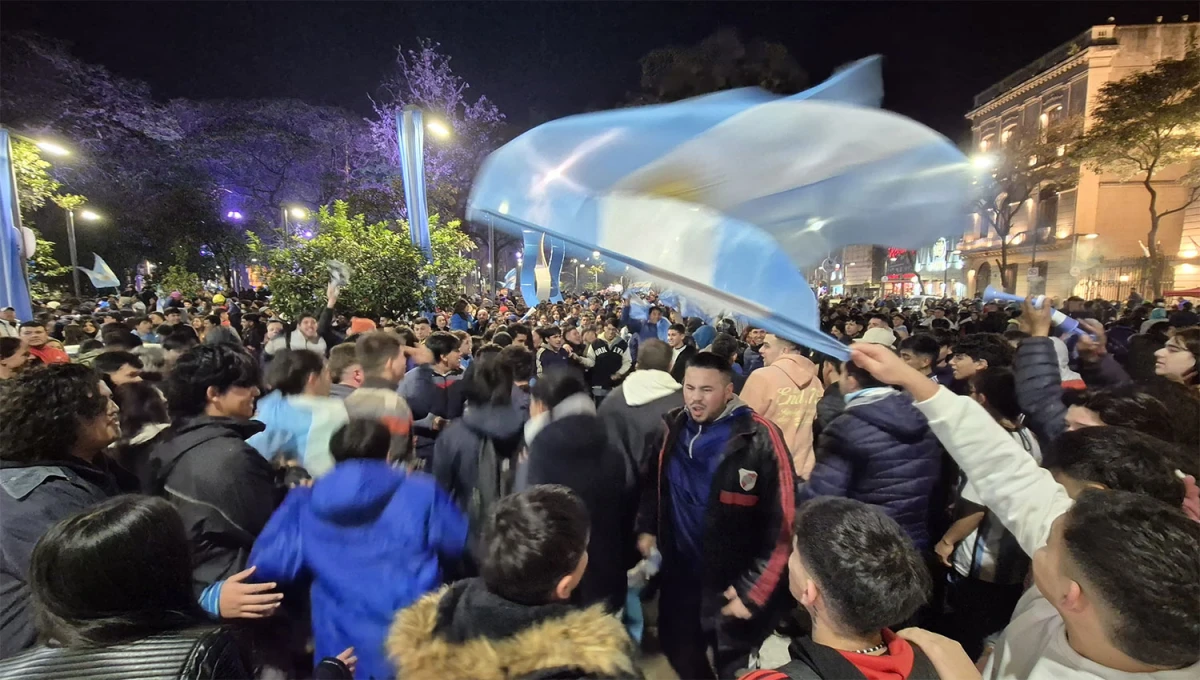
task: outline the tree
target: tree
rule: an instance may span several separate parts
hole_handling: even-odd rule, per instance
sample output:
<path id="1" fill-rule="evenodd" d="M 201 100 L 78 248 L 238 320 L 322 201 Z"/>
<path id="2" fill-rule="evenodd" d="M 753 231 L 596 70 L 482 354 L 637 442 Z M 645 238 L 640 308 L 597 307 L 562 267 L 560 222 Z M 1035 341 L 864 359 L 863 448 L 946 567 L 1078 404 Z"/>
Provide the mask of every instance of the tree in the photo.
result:
<path id="1" fill-rule="evenodd" d="M 141 252 L 155 260 L 162 260 L 170 252 L 176 263 L 190 272 L 194 272 L 203 280 L 215 279 L 231 286 L 233 269 L 240 262 L 244 262 L 248 253 L 244 231 L 221 217 L 215 198 L 197 183 L 176 188 L 162 196 L 145 220 L 134 228 L 146 225 L 148 231 L 141 233 Z"/>
<path id="2" fill-rule="evenodd" d="M 349 285 L 341 292 L 340 304 L 349 311 L 393 318 L 434 304 L 434 294 L 425 283 L 431 276 L 438 279 L 436 297 L 444 304 L 451 304 L 462 292 L 461 280 L 474 266 L 460 253 L 469 249 L 470 243 L 455 220 L 443 225 L 437 215 L 431 216 L 431 237 L 434 253 L 434 261 L 427 265 L 423 253 L 411 242 L 405 223 L 392 221 L 368 222 L 362 214 L 350 214 L 346 201 L 337 200 L 328 208 L 322 208 L 317 216 L 315 234 L 311 240 L 295 239 L 284 248 L 271 248 L 251 234 L 251 249 L 267 266 L 266 280 L 273 293 L 273 307 L 294 319 L 301 313 L 316 311 L 323 302 L 325 289 L 329 281 L 328 262 L 336 260 L 353 268 Z"/>
<path id="3" fill-rule="evenodd" d="M 444 140 L 428 138 L 424 150 L 430 212 L 450 216 L 462 215 L 467 192 L 484 158 L 499 145 L 505 115 L 484 95 L 471 102 L 467 96 L 468 84 L 451 70 L 451 57 L 440 52 L 438 43 L 421 38 L 415 50 L 405 50 L 398 46 L 395 68 L 381 83 L 379 98 L 372 100 L 377 119 L 369 123 L 375 148 L 387 161 L 395 173 L 399 175 L 399 147 L 395 116 L 408 105 L 419 105 L 426 117 L 436 118 L 451 130 L 451 136 Z M 399 200 L 403 192 L 393 194 Z"/>
<path id="4" fill-rule="evenodd" d="M 176 291 L 180 292 L 184 298 L 190 298 L 199 294 L 203 290 L 203 285 L 198 275 L 190 271 L 183 265 L 176 263 L 168 266 L 165 273 L 161 275 L 157 283 L 166 294 Z M 177 252 L 176 257 L 185 257 L 187 256 Z"/>
<path id="5" fill-rule="evenodd" d="M 463 281 L 475 271 L 475 260 L 465 256 L 477 246 L 469 236 L 460 229 L 460 221 L 452 220 L 442 224 L 439 216 L 435 215 L 430 218 L 430 234 L 433 259 L 423 270 L 423 275 L 436 280 L 434 293 L 436 306 L 441 309 L 452 309 L 456 301 L 464 292 Z M 403 224 L 407 231 L 407 223 Z"/>
<path id="6" fill-rule="evenodd" d="M 34 144 L 18 139 L 11 139 L 13 169 L 16 177 L 19 206 L 23 220 L 29 220 L 37 210 L 44 206 L 48 200 L 58 193 L 61 186 L 49 173 L 51 164 L 42 158 L 39 150 Z"/>
<path id="7" fill-rule="evenodd" d="M 50 280 L 66 276 L 71 273 L 72 268 L 61 264 L 56 260 L 53 254 L 54 243 L 43 238 L 37 229 L 30 227 L 36 237 L 36 244 L 33 257 L 29 258 L 26 262 L 29 279 L 31 297 L 35 299 L 47 299 L 52 297 L 54 291 Z"/>
<path id="8" fill-rule="evenodd" d="M 1078 180 L 1079 165 L 1072 151 L 1079 136 L 1080 122 L 1077 118 L 1051 124 L 1035 133 L 1015 128 L 1008 132 L 997 149 L 977 158 L 983 171 L 977 180 L 974 207 L 983 223 L 1000 238 L 1000 257 L 997 261 L 1005 291 L 1014 292 L 1016 283 L 1009 271 L 1008 248 L 1017 234 L 1012 233 L 1013 221 L 1025 204 L 1045 188 L 1052 187 L 1061 190 L 1074 186 Z M 1036 237 L 1037 231 L 1032 223 L 1027 230 Z"/>
<path id="9" fill-rule="evenodd" d="M 1086 165 L 1098 172 L 1112 172 L 1139 179 L 1149 197 L 1150 227 L 1146 237 L 1148 280 L 1154 296 L 1161 293 L 1166 258 L 1159 243 L 1158 232 L 1162 218 L 1184 210 L 1200 197 L 1200 110 L 1200 52 L 1193 42 L 1183 59 L 1163 59 L 1152 68 L 1106 84 L 1101 88 L 1093 114 L 1093 121 L 1079 149 Z M 1187 192 L 1180 200 L 1168 205 L 1160 205 L 1159 191 L 1154 185 L 1156 178 L 1170 167 L 1186 165 L 1189 169 L 1179 180 Z"/>
<path id="10" fill-rule="evenodd" d="M 59 194 L 62 185 L 49 174 L 51 164 L 41 158 L 40 152 L 34 144 L 16 139 L 11 139 L 13 169 L 16 177 L 19 208 L 24 226 L 28 227 L 35 234 L 35 248 L 33 256 L 26 261 L 32 298 L 47 298 L 52 295 L 51 280 L 71 274 L 71 267 L 62 265 L 53 255 L 55 243 L 44 238 L 35 226 L 35 215 L 49 200 L 63 206 L 81 204 L 84 199 L 80 196 Z"/>
<path id="11" fill-rule="evenodd" d="M 630 103 L 635 105 L 671 102 L 707 93 L 743 87 L 759 87 L 775 93 L 790 94 L 802 90 L 808 83 L 807 74 L 782 44 L 756 39 L 745 45 L 735 29 L 721 29 L 693 46 L 674 46 L 655 49 L 641 58 L 641 91 L 630 97 Z"/>
<path id="12" fill-rule="evenodd" d="M 193 102 L 179 99 L 171 105 L 188 139 L 182 150 L 188 161 L 203 171 L 227 204 L 264 228 L 277 228 L 280 208 L 285 204 L 325 206 L 381 173 L 382 158 L 374 150 L 367 125 L 340 108 L 312 105 L 296 100 L 270 100 Z"/>

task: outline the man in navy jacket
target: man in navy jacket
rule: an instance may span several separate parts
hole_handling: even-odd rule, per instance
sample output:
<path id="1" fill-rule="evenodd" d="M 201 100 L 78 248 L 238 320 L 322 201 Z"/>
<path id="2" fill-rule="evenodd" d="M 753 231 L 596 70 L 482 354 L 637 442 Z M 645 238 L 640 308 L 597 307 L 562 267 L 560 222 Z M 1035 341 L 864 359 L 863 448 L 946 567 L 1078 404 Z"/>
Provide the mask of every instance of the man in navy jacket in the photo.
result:
<path id="1" fill-rule="evenodd" d="M 846 403 L 844 410 L 822 432 L 812 473 L 798 495 L 799 503 L 817 496 L 836 496 L 854 499 L 878 506 L 904 528 L 920 551 L 928 553 L 935 541 L 931 536 L 930 519 L 936 511 L 933 498 L 939 493 L 942 462 L 941 448 L 926 419 L 916 408 L 911 398 L 878 381 L 851 361 L 841 366 L 840 387 Z"/>

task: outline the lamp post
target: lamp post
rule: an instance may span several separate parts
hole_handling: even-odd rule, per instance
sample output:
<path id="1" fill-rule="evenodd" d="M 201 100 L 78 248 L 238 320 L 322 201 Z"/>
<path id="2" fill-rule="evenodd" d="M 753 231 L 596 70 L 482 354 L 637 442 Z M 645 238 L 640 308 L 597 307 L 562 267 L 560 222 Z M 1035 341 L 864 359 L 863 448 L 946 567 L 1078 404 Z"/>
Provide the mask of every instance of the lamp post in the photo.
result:
<path id="1" fill-rule="evenodd" d="M 287 206 L 285 205 L 280 207 L 281 213 L 281 231 L 283 238 L 283 245 L 286 246 L 292 234 L 289 221 L 289 215 L 293 218 L 299 220 L 305 219 L 310 215 L 306 208 L 299 206 Z"/>
<path id="2" fill-rule="evenodd" d="M 76 298 L 81 298 L 81 288 L 77 255 L 75 224 L 75 208 L 67 208 L 66 211 L 69 250 L 72 272 L 74 294 Z M 100 215 L 88 209 L 79 210 L 79 217 L 87 221 L 96 221 L 100 219 Z"/>

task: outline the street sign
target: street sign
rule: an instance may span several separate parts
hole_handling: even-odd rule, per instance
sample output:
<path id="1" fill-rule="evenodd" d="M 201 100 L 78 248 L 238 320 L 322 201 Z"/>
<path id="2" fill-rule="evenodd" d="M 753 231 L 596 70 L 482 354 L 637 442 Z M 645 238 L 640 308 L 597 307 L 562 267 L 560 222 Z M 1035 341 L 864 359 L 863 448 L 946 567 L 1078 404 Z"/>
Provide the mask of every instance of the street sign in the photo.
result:
<path id="1" fill-rule="evenodd" d="M 1082 269 L 1079 267 L 1072 267 L 1069 271 L 1070 276 L 1073 278 L 1080 278 L 1082 274 Z"/>
<path id="2" fill-rule="evenodd" d="M 1027 272 L 1027 280 L 1034 281 L 1040 279 L 1040 269 L 1037 267 L 1030 267 Z"/>

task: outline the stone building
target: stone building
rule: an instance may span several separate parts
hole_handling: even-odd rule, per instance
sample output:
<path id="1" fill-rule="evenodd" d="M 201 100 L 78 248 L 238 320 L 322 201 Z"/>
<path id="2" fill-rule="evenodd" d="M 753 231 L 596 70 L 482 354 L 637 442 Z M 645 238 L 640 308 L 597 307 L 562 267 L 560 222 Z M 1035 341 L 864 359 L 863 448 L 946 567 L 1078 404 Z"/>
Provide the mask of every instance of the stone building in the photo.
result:
<path id="1" fill-rule="evenodd" d="M 1043 187 L 1021 207 L 1013 222 L 1009 239 L 1010 281 L 1016 281 L 1016 293 L 1043 292 L 1056 297 L 1072 295 L 1121 299 L 1135 289 L 1146 292 L 1142 281 L 1143 243 L 1149 230 L 1149 194 L 1138 180 L 1111 174 L 1099 174 L 1083 169 L 1073 188 Z M 1105 25 L 1092 27 L 976 96 L 973 110 L 965 116 L 972 122 L 972 147 L 983 154 L 1004 144 L 1014 132 L 1034 132 L 1064 117 L 1082 116 L 1086 127 L 1103 85 L 1151 67 L 1161 59 L 1183 57 L 1188 44 L 1200 43 L 1200 23 L 1185 21 L 1181 22 L 1123 26 Z M 1200 286 L 1200 205 L 1199 201 L 1186 210 L 1162 219 L 1157 240 L 1170 263 L 1163 282 L 1167 288 Z M 966 293 L 973 296 L 990 284 L 1000 289 L 1000 240 L 976 214 L 959 247 L 967 268 Z M 1187 167 L 1172 167 L 1159 174 L 1154 183 L 1160 207 L 1182 204 L 1188 189 L 1177 181 Z"/>

